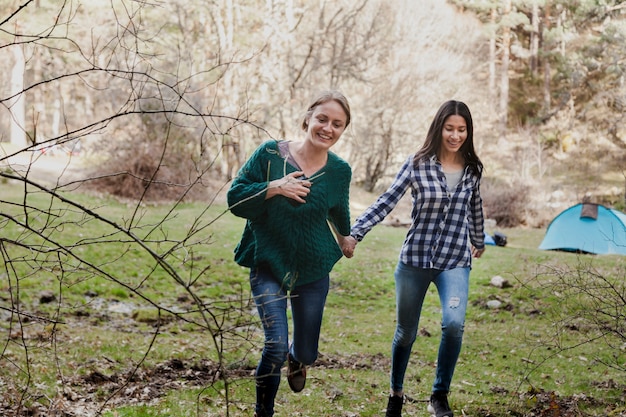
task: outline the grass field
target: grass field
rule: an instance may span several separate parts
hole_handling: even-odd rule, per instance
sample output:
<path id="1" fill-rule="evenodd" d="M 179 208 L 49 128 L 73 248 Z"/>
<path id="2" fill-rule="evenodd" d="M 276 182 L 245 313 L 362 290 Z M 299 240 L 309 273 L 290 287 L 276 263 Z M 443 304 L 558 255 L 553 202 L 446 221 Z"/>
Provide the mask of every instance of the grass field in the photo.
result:
<path id="1" fill-rule="evenodd" d="M 137 207 L 74 193 L 65 196 L 75 204 L 38 192 L 24 197 L 23 187 L 2 183 L 0 203 L 1 285 L 0 414 L 8 416 L 20 407 L 24 415 L 44 410 L 44 415 L 119 416 L 252 416 L 254 400 L 253 371 L 262 346 L 262 337 L 249 296 L 246 270 L 233 263 L 232 256 L 244 223 L 220 205 L 190 204 Z M 506 229 L 507 247 L 489 247 L 483 257 L 475 262 L 471 276 L 470 301 L 463 348 L 449 397 L 456 416 L 626 416 L 624 313 L 625 258 L 538 251 L 543 229 Z M 395 324 L 393 271 L 406 229 L 379 225 L 358 246 L 354 259 L 342 259 L 333 271 L 321 339 L 319 360 L 308 372 L 307 388 L 300 394 L 291 393 L 285 380 L 277 397 L 277 416 L 382 416 L 388 390 L 390 346 Z M 440 313 L 436 292 L 432 288 L 426 299 L 418 336 L 406 377 L 405 390 L 410 399 L 405 408 L 404 416 L 425 416 L 438 347 Z M 496 274 L 511 285 L 500 289 L 489 284 Z M 601 298 L 595 290 L 602 286 L 606 289 Z"/>

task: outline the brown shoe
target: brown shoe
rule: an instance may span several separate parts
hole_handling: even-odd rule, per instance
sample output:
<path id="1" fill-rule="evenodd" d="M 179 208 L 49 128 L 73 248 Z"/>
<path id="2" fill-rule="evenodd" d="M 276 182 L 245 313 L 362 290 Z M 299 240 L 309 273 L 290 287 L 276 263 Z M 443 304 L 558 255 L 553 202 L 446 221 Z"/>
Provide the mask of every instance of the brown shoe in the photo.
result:
<path id="1" fill-rule="evenodd" d="M 292 391 L 296 393 L 300 392 L 304 389 L 306 381 L 306 366 L 292 358 L 292 356 L 288 353 L 287 363 L 288 361 L 288 373 L 287 377 L 288 383 Z"/>

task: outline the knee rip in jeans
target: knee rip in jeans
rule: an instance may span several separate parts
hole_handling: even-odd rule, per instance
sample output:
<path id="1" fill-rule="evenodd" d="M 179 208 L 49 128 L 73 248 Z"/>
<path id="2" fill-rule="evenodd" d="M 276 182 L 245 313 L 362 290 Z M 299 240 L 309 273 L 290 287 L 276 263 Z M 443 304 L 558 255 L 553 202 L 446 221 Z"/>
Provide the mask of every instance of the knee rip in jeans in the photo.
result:
<path id="1" fill-rule="evenodd" d="M 449 307 L 451 308 L 455 308 L 459 307 L 460 303 L 460 298 L 458 297 L 451 297 L 449 301 Z"/>

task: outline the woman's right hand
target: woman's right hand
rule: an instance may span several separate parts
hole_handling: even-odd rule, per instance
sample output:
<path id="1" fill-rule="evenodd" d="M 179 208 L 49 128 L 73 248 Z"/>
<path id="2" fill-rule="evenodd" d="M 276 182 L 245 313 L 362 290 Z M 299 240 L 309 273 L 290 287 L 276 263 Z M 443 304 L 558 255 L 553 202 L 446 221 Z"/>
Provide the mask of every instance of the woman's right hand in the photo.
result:
<path id="1" fill-rule="evenodd" d="M 269 188 L 265 198 L 268 199 L 277 195 L 282 195 L 299 203 L 306 203 L 305 197 L 309 194 L 312 183 L 308 180 L 302 178 L 305 172 L 297 171 L 289 174 L 280 179 L 274 180 L 269 183 Z"/>

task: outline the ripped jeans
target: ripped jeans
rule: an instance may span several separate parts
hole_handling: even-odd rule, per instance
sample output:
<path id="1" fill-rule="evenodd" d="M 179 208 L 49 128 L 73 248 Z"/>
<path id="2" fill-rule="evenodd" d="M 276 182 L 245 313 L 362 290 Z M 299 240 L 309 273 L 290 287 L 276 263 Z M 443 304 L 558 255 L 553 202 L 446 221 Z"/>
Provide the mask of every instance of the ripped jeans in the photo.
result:
<path id="1" fill-rule="evenodd" d="M 442 309 L 441 336 L 437 360 L 436 374 L 432 389 L 433 392 L 448 392 L 461 349 L 466 310 L 468 301 L 470 267 L 457 268 L 449 270 L 421 269 L 399 262 L 395 271 L 397 325 L 392 345 L 391 388 L 393 392 L 403 392 L 403 383 L 413 344 L 416 338 L 420 317 L 424 299 L 431 282 L 437 287 Z"/>

